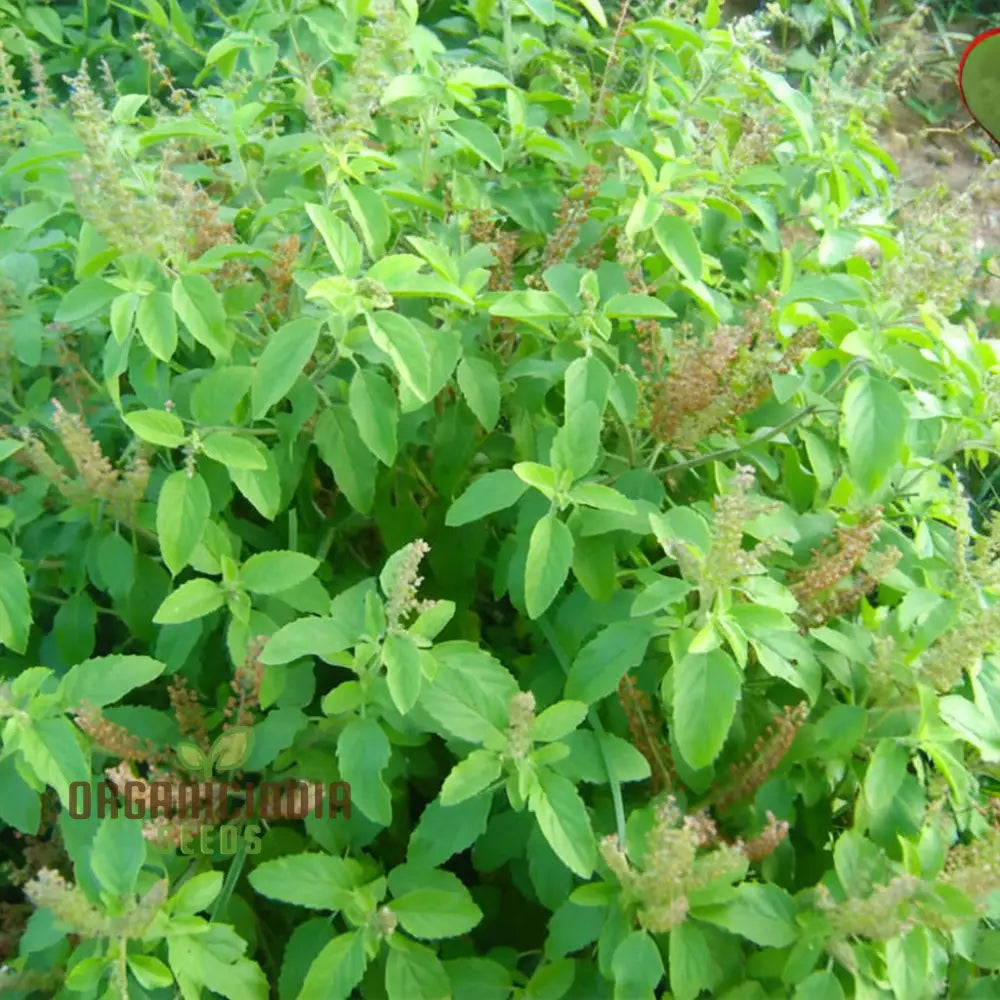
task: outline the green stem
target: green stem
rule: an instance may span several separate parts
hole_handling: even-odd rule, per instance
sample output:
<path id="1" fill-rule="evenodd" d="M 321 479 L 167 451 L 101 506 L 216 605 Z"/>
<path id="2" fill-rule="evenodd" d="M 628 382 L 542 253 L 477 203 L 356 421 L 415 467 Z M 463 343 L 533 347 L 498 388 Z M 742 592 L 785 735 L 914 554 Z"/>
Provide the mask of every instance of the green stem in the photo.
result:
<path id="1" fill-rule="evenodd" d="M 656 471 L 660 475 L 676 472 L 699 466 L 712 461 L 723 461 L 737 456 L 746 451 L 748 447 L 765 442 L 816 412 L 819 407 L 818 402 L 807 406 L 764 433 L 755 436 L 745 445 L 720 450 L 685 461 L 670 465 Z M 857 368 L 867 363 L 866 359 L 855 357 L 844 369 L 828 388 L 819 394 L 822 399 L 833 391 Z"/>
<path id="2" fill-rule="evenodd" d="M 236 853 L 230 865 L 220 893 L 211 911 L 210 922 L 215 922 L 220 913 L 227 907 L 243 868 L 246 857 L 246 841 L 242 834 L 242 823 Z"/>
<path id="3" fill-rule="evenodd" d="M 611 790 L 617 829 L 618 842 L 623 848 L 626 843 L 626 823 L 620 782 L 616 778 L 614 769 L 603 737 L 607 734 L 593 705 L 588 708 L 588 718 L 598 738 L 598 744 Z M 537 623 L 543 635 L 550 646 L 564 672 L 568 675 L 570 670 L 570 662 L 547 620 L 543 616 Z"/>

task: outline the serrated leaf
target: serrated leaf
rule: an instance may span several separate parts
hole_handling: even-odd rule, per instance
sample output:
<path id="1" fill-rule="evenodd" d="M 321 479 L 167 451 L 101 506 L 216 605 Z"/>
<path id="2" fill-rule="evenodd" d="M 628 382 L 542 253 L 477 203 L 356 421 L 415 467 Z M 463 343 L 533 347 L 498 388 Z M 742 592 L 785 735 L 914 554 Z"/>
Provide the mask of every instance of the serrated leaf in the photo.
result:
<path id="1" fill-rule="evenodd" d="M 189 477 L 186 471 L 173 472 L 164 482 L 157 503 L 156 521 L 158 538 L 164 561 L 173 576 L 177 575 L 189 562 L 200 541 L 210 514 L 211 502 L 209 491 L 204 479 L 198 474 Z"/>
<path id="2" fill-rule="evenodd" d="M 525 602 L 529 618 L 537 619 L 547 610 L 562 588 L 569 573 L 573 556 L 573 538 L 568 526 L 553 514 L 549 514 L 538 521 L 531 535 L 525 567 Z"/>
<path id="3" fill-rule="evenodd" d="M 452 504 L 446 513 L 445 524 L 450 527 L 457 527 L 471 522 L 511 506 L 524 495 L 528 488 L 528 484 L 524 482 L 511 470 L 503 469 L 489 472 L 475 480 Z"/>
<path id="4" fill-rule="evenodd" d="M 351 382 L 349 392 L 349 404 L 351 413 L 362 441 L 375 457 L 385 465 L 391 467 L 395 460 L 397 452 L 397 427 L 399 416 L 399 407 L 396 395 L 387 381 L 375 372 L 365 369 L 358 369 Z"/>
<path id="5" fill-rule="evenodd" d="M 318 910 L 338 911 L 351 905 L 352 890 L 361 884 L 363 879 L 361 866 L 356 861 L 326 854 L 306 853 L 288 855 L 261 863 L 247 877 L 255 891 L 272 899 Z"/>
<path id="6" fill-rule="evenodd" d="M 468 406 L 486 430 L 492 431 L 500 417 L 500 385 L 493 365 L 484 359 L 472 357 L 464 357 L 459 364 L 456 373 L 458 384 Z"/>
<path id="7" fill-rule="evenodd" d="M 251 387 L 252 413 L 255 420 L 259 419 L 274 405 L 282 400 L 291 389 L 315 350 L 322 325 L 321 321 L 308 317 L 302 317 L 285 324 L 269 337 L 255 368 Z"/>
<path id="8" fill-rule="evenodd" d="M 721 750 L 733 720 L 741 692 L 741 674 L 730 656 L 719 648 L 706 653 L 689 653 L 673 666 L 673 710 L 674 730 L 678 747 L 690 768 L 697 769 L 709 766 L 716 758 Z"/>
<path id="9" fill-rule="evenodd" d="M 154 444 L 172 448 L 182 445 L 188 438 L 181 421 L 174 414 L 158 410 L 146 409 L 125 414 L 123 418 L 126 424 L 142 439 Z"/>
<path id="10" fill-rule="evenodd" d="M 455 765 L 443 783 L 440 793 L 441 806 L 447 807 L 454 806 L 478 795 L 499 777 L 501 772 L 501 764 L 499 756 L 494 751 L 474 750 L 466 758 Z"/>
<path id="11" fill-rule="evenodd" d="M 482 920 L 483 914 L 466 890 L 460 893 L 429 888 L 414 890 L 391 902 L 390 909 L 396 914 L 403 929 L 409 934 L 419 939 L 432 940 L 459 936 L 467 933 Z"/>
<path id="12" fill-rule="evenodd" d="M 33 621 L 26 578 L 19 562 L 7 553 L 0 553 L 0 642 L 16 653 L 23 654 L 27 647 L 30 626 Z"/>
<path id="13" fill-rule="evenodd" d="M 351 721 L 341 733 L 336 746 L 342 779 L 351 785 L 352 803 L 372 821 L 382 826 L 389 826 L 392 820 L 392 807 L 390 793 L 382 778 L 382 773 L 388 763 L 391 753 L 390 744 L 381 726 L 370 717 Z"/>
<path id="14" fill-rule="evenodd" d="M 215 358 L 228 358 L 233 342 L 233 332 L 227 324 L 226 312 L 222 299 L 206 276 L 199 274 L 189 274 L 177 278 L 172 289 L 173 308 L 196 341 L 207 347 Z"/>
<path id="15" fill-rule="evenodd" d="M 596 849 L 593 832 L 586 809 L 572 782 L 558 774 L 543 769 L 538 772 L 538 781 L 529 795 L 528 805 L 538 822 L 543 834 L 557 856 L 576 874 L 583 878 L 589 878 L 593 871 L 596 857 Z"/>
<path id="16" fill-rule="evenodd" d="M 844 395 L 843 408 L 842 441 L 848 457 L 852 476 L 864 492 L 873 493 L 893 470 L 900 459 L 907 425 L 907 411 L 899 392 L 891 383 L 864 373 L 849 385 Z"/>
<path id="17" fill-rule="evenodd" d="M 406 715 L 415 704 L 420 694 L 422 673 L 420 650 L 409 635 L 390 633 L 386 638 L 382 653 L 388 687 L 395 706 L 402 715 Z"/>
<path id="18" fill-rule="evenodd" d="M 265 470 L 267 466 L 265 450 L 261 444 L 250 438 L 227 432 L 214 432 L 201 440 L 202 451 L 210 458 L 232 469 L 253 470 Z"/>
<path id="19" fill-rule="evenodd" d="M 199 578 L 184 583 L 166 598 L 160 605 L 153 618 L 154 624 L 178 624 L 202 617 L 218 609 L 225 603 L 226 597 L 225 591 L 214 580 Z"/>
<path id="20" fill-rule="evenodd" d="M 461 144 L 475 153 L 497 171 L 502 171 L 504 163 L 503 149 L 493 130 L 483 122 L 467 118 L 458 118 L 447 126 L 449 131 L 458 139 Z"/>
<path id="21" fill-rule="evenodd" d="M 257 553 L 244 562 L 239 572 L 241 585 L 252 593 L 267 595 L 279 593 L 290 589 L 302 583 L 310 577 L 320 565 L 318 560 L 313 557 L 297 552 L 275 550 Z"/>

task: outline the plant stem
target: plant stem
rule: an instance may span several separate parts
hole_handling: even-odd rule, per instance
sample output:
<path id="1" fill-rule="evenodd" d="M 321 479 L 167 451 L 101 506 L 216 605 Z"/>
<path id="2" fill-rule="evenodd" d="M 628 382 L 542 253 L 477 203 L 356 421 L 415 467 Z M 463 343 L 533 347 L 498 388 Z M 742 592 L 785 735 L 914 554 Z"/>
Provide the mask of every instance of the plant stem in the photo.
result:
<path id="1" fill-rule="evenodd" d="M 599 748 L 611 790 L 616 821 L 618 841 L 623 847 L 626 843 L 626 827 L 623 802 L 620 783 L 615 776 L 615 772 L 603 738 L 607 734 L 593 705 L 588 708 L 588 719 L 597 736 Z M 570 668 L 568 659 L 546 618 L 542 616 L 537 623 L 543 635 L 550 646 L 564 672 L 568 675 Z"/>

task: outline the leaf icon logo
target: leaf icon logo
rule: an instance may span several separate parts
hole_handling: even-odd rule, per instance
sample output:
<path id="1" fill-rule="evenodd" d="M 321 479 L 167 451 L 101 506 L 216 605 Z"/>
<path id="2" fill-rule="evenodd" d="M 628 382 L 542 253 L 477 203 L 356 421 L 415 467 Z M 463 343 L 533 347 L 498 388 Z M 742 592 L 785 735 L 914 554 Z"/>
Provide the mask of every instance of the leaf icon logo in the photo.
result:
<path id="1" fill-rule="evenodd" d="M 237 769 L 249 758 L 253 743 L 253 731 L 248 727 L 234 727 L 221 735 L 213 744 L 210 753 L 212 764 L 221 771 L 231 771 Z"/>
<path id="2" fill-rule="evenodd" d="M 193 742 L 185 741 L 178 744 L 176 754 L 179 763 L 189 772 L 200 772 L 205 780 L 209 780 L 215 769 L 225 772 L 236 770 L 249 758 L 254 741 L 253 730 L 249 727 L 235 727 L 221 734 L 214 742 L 207 755 Z"/>
<path id="3" fill-rule="evenodd" d="M 210 762 L 201 749 L 195 743 L 186 741 L 179 744 L 176 749 L 176 755 L 178 760 L 185 769 L 192 772 L 210 772 Z"/>

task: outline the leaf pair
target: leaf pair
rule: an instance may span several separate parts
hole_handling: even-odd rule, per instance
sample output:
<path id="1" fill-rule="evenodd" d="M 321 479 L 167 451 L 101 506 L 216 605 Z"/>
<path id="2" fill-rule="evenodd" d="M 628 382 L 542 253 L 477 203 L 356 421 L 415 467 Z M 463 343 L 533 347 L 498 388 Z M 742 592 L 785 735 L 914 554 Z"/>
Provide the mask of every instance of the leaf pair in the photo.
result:
<path id="1" fill-rule="evenodd" d="M 207 781 L 215 769 L 222 771 L 232 771 L 244 764 L 249 757 L 253 746 L 253 731 L 250 727 L 240 726 L 227 730 L 214 741 L 207 755 L 194 742 L 184 741 L 177 746 L 176 753 L 179 763 L 188 770 L 200 772 Z"/>

